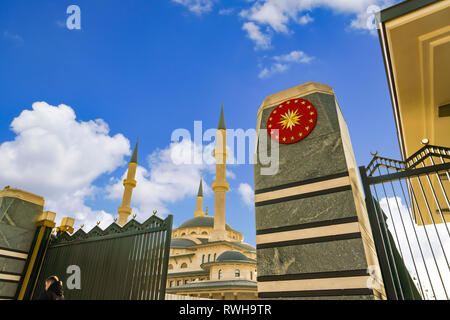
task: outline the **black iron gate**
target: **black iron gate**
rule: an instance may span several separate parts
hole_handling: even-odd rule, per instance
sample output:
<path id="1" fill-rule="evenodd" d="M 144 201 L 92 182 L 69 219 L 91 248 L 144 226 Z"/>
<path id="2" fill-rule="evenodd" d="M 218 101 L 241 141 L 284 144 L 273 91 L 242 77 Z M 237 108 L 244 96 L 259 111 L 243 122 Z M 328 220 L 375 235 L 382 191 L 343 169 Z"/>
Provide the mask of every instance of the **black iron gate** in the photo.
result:
<path id="1" fill-rule="evenodd" d="M 449 198 L 450 190 L 450 161 L 450 148 L 426 145 L 406 160 L 401 161 L 375 156 L 367 167 L 359 167 L 366 197 L 366 202 L 375 243 L 388 299 L 449 299 L 450 289 L 450 271 L 449 267 L 450 247 L 450 236 L 449 232 L 450 212 Z"/>
<path id="2" fill-rule="evenodd" d="M 44 289 L 45 278 L 55 274 L 64 284 L 64 299 L 112 299 L 129 300 L 164 299 L 166 283 L 173 217 L 169 215 L 165 220 L 152 216 L 142 224 L 133 219 L 122 227 L 115 223 L 103 230 L 97 226 L 87 233 L 80 229 L 72 235 L 65 232 L 55 237 L 50 241 L 38 280 L 34 285 L 32 296 L 37 300 Z M 70 278 L 77 276 L 78 271 L 80 279 Z M 79 288 L 76 287 L 78 279 Z"/>

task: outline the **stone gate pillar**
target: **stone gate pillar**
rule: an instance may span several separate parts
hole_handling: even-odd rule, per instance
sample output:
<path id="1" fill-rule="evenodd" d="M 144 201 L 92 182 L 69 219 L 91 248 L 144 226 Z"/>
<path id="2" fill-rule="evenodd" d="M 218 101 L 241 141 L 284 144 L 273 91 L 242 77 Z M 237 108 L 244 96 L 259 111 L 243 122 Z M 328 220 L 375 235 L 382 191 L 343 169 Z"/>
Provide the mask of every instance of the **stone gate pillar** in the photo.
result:
<path id="1" fill-rule="evenodd" d="M 20 288 L 23 281 L 23 276 L 32 257 L 32 253 L 35 243 L 36 224 L 43 211 L 44 202 L 44 198 L 25 191 L 7 186 L 0 191 L 0 299 L 12 299 L 17 298 L 17 292 Z"/>
<path id="2" fill-rule="evenodd" d="M 384 298 L 384 291 L 360 181 L 347 128 L 332 88 L 323 84 L 310 82 L 267 96 L 258 110 L 256 162 L 254 166 L 258 293 L 259 298 L 320 299 L 363 299 Z M 276 146 L 279 154 L 278 164 L 272 156 L 270 164 L 264 165 L 261 159 L 261 154 L 276 155 Z M 274 172 L 264 171 L 269 166 L 278 168 Z"/>

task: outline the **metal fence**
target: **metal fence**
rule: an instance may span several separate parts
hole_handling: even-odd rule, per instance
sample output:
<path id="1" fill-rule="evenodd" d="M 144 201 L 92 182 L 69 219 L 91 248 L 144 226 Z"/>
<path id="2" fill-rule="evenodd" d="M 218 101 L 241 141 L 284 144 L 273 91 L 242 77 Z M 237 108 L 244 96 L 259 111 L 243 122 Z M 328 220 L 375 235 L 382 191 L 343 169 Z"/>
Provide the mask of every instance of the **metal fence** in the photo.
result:
<path id="1" fill-rule="evenodd" d="M 154 216 L 141 224 L 135 220 L 130 220 L 123 228 L 114 223 L 104 230 L 97 226 L 87 233 L 80 229 L 72 235 L 64 233 L 52 239 L 48 247 L 38 281 L 35 285 L 33 298 L 37 300 L 44 289 L 45 278 L 55 274 L 64 284 L 64 293 L 65 299 L 106 299 L 129 300 L 145 300 L 164 299 L 173 219 L 171 215 L 164 220 Z M 71 288 L 71 277 L 72 271 L 77 268 L 80 270 L 80 288 Z"/>
<path id="2" fill-rule="evenodd" d="M 366 197 L 366 201 L 378 256 L 388 299 L 449 299 L 450 287 L 450 273 L 449 264 L 450 250 L 449 217 L 450 209 L 448 194 L 450 194 L 450 148 L 426 145 L 403 162 L 375 155 L 367 167 L 359 167 Z"/>

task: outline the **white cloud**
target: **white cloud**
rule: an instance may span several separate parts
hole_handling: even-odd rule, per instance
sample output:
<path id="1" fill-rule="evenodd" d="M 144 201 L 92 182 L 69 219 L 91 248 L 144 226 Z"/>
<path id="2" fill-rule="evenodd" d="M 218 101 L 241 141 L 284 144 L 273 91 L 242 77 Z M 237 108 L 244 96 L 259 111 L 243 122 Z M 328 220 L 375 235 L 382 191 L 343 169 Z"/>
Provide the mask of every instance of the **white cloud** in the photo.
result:
<path id="1" fill-rule="evenodd" d="M 238 191 L 240 195 L 243 202 L 247 205 L 251 207 L 255 206 L 254 205 L 254 193 L 253 189 L 249 184 L 245 183 L 241 183 L 238 188 Z"/>
<path id="2" fill-rule="evenodd" d="M 369 30 L 374 34 L 372 19 L 374 12 L 398 2 L 398 0 L 256 0 L 249 9 L 241 10 L 239 15 L 247 20 L 246 24 L 252 22 L 261 27 L 267 26 L 276 33 L 290 33 L 289 26 L 291 22 L 303 25 L 310 23 L 314 20 L 310 14 L 317 8 L 328 9 L 334 13 L 352 15 L 352 19 L 349 25 L 352 28 L 362 30 Z"/>
<path id="3" fill-rule="evenodd" d="M 11 40 L 17 43 L 22 44 L 24 41 L 22 37 L 16 34 L 13 34 L 7 31 L 4 31 L 3 34 L 4 38 Z"/>
<path id="4" fill-rule="evenodd" d="M 112 216 L 103 211 L 92 210 L 85 205 L 85 200 L 99 192 L 92 184 L 100 175 L 111 172 L 124 163 L 124 156 L 130 155 L 130 145 L 127 139 L 120 133 L 110 137 L 108 125 L 102 119 L 92 120 L 86 122 L 77 120 L 74 110 L 66 105 L 53 106 L 43 102 L 34 102 L 31 110 L 25 110 L 11 122 L 11 129 L 16 135 L 14 140 L 3 142 L 0 146 L 0 185 L 8 185 L 44 196 L 46 203 L 44 209 L 57 212 L 57 224 L 63 216 L 71 216 L 78 219 L 78 224 L 92 225 L 100 218 L 111 221 Z"/>
<path id="5" fill-rule="evenodd" d="M 242 29 L 246 31 L 249 38 L 255 42 L 255 48 L 258 49 L 267 49 L 271 47 L 271 35 L 267 33 L 268 34 L 265 34 L 261 31 L 259 26 L 252 22 L 248 22 L 243 25 Z"/>
<path id="6" fill-rule="evenodd" d="M 201 14 L 206 13 L 211 11 L 214 3 L 214 0 L 171 0 L 174 2 L 184 6 L 188 8 L 190 11 L 200 15 Z"/>
<path id="7" fill-rule="evenodd" d="M 287 24 L 289 20 L 289 17 L 283 9 L 279 7 L 278 1 L 268 1 L 258 1 L 248 10 L 244 10 L 240 12 L 241 17 L 244 17 L 251 21 L 254 21 L 260 24 L 264 25 L 268 25 L 277 32 L 288 32 Z"/>
<path id="8" fill-rule="evenodd" d="M 306 54 L 302 51 L 295 50 L 287 54 L 273 57 L 274 60 L 279 62 L 296 63 L 308 63 L 312 61 L 314 57 L 311 57 Z"/>
<path id="9" fill-rule="evenodd" d="M 314 58 L 314 57 L 309 56 L 302 51 L 295 50 L 287 54 L 276 56 L 272 58 L 275 62 L 268 67 L 264 67 L 259 74 L 259 78 L 267 78 L 273 75 L 278 73 L 282 73 L 286 71 L 294 64 L 307 64 L 311 62 Z"/>
<path id="10" fill-rule="evenodd" d="M 308 14 L 306 14 L 302 16 L 297 20 L 299 24 L 305 25 L 309 23 L 314 21 L 314 19 Z"/>
<path id="11" fill-rule="evenodd" d="M 220 9 L 219 12 L 220 15 L 230 15 L 234 12 L 234 8 L 227 8 L 225 9 Z"/>
<path id="12" fill-rule="evenodd" d="M 266 67 L 258 74 L 259 78 L 267 78 L 275 74 L 284 72 L 288 70 L 289 68 L 289 66 L 285 64 L 278 63 L 275 63 L 270 66 L 271 67 Z"/>

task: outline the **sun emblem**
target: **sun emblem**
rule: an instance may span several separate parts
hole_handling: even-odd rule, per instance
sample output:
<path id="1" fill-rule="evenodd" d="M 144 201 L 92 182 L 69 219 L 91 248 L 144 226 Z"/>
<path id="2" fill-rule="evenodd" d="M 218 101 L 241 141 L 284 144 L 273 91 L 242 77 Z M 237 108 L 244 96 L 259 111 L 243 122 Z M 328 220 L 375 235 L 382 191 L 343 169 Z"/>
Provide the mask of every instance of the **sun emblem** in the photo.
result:
<path id="1" fill-rule="evenodd" d="M 317 121 L 317 112 L 314 106 L 310 101 L 300 98 L 295 98 L 293 99 L 287 100 L 277 105 L 272 111 L 269 116 L 266 124 L 267 128 L 267 132 L 272 139 L 277 142 L 283 144 L 292 144 L 306 138 L 313 130 Z"/>
<path id="2" fill-rule="evenodd" d="M 302 117 L 303 116 L 298 113 L 298 109 L 294 110 L 296 111 L 291 111 L 289 108 L 288 111 L 283 115 L 281 115 L 281 119 L 283 119 L 277 123 L 281 124 L 283 129 L 289 128 L 292 132 L 292 128 L 296 125 L 299 124 L 300 117 Z"/>

